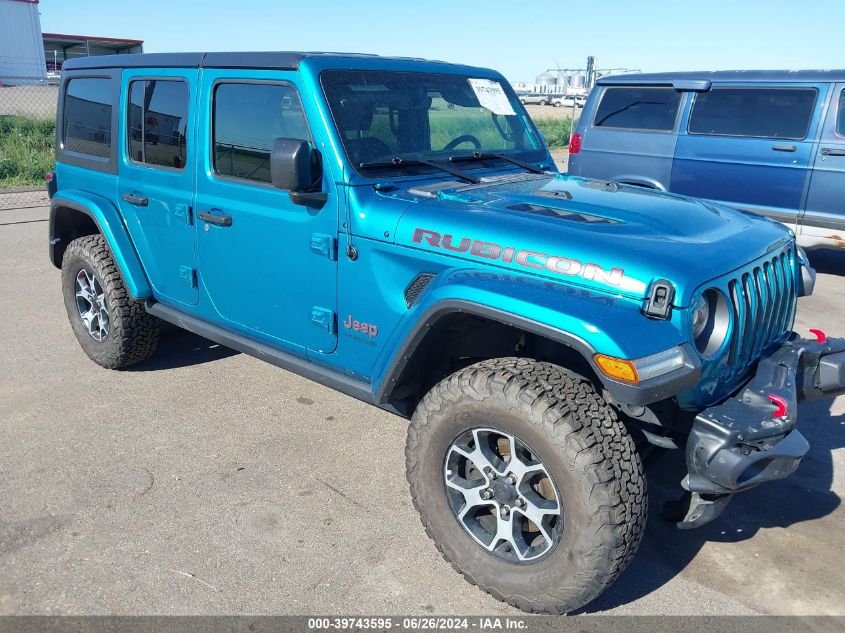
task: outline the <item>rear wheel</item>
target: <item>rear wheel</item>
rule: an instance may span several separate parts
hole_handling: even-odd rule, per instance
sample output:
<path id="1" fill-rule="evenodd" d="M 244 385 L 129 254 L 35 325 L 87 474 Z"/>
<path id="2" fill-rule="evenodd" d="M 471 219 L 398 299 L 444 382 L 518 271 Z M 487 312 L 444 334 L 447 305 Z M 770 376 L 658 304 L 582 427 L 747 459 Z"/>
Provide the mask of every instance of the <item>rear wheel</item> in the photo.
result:
<path id="1" fill-rule="evenodd" d="M 65 307 L 74 333 L 81 347 L 91 359 L 103 367 L 117 369 L 138 363 L 150 357 L 156 349 L 159 333 L 157 319 L 146 312 L 142 302 L 135 301 L 128 292 L 105 240 L 101 235 L 91 235 L 77 239 L 70 243 L 64 255 L 62 265 L 62 282 Z"/>
<path id="2" fill-rule="evenodd" d="M 642 467 L 631 438 L 611 408 L 597 395 L 591 384 L 552 364 L 523 359 L 505 358 L 481 362 L 454 374 L 435 386 L 423 399 L 413 416 L 406 447 L 407 474 L 413 499 L 427 532 L 443 555 L 465 578 L 502 600 L 530 612 L 565 613 L 585 605 L 604 591 L 633 558 L 644 530 L 647 501 Z"/>

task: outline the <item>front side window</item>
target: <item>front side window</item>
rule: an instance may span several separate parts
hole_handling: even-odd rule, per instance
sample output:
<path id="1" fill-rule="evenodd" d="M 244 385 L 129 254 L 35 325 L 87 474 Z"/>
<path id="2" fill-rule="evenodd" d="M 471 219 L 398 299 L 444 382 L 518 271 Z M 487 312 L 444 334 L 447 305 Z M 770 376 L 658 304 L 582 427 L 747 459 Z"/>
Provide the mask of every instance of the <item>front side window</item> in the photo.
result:
<path id="1" fill-rule="evenodd" d="M 382 163 L 381 169 L 394 172 L 400 169 L 383 163 L 420 160 L 445 162 L 450 158 L 471 156 L 475 152 L 482 154 L 502 154 L 522 160 L 542 160 L 545 156 L 544 145 L 515 94 L 507 85 L 494 80 L 456 75 L 417 72 L 332 70 L 321 73 L 321 82 L 337 130 L 350 161 L 356 170 L 368 171 L 376 163 Z"/>
<path id="2" fill-rule="evenodd" d="M 129 83 L 129 155 L 131 160 L 149 165 L 170 167 L 180 169 L 184 168 L 187 149 L 187 126 L 189 102 L 189 88 L 185 82 L 170 80 L 140 80 Z"/>
<path id="3" fill-rule="evenodd" d="M 594 127 L 601 127 L 651 131 L 672 131 L 674 127 L 680 102 L 681 94 L 672 88 L 626 87 L 606 87 L 594 119 Z"/>
<path id="4" fill-rule="evenodd" d="M 802 140 L 807 134 L 818 91 L 811 88 L 714 88 L 696 96 L 692 111 L 688 130 L 690 134 Z"/>
<path id="5" fill-rule="evenodd" d="M 837 133 L 841 136 L 845 136 L 845 89 L 840 94 L 838 110 L 837 127 Z"/>
<path id="6" fill-rule="evenodd" d="M 275 139 L 279 138 L 310 139 L 306 118 L 297 92 L 292 86 L 281 84 L 247 83 L 221 83 L 216 86 L 214 93 L 213 118 L 213 159 L 215 172 L 220 175 L 264 183 L 271 183 L 270 158 Z"/>
<path id="7" fill-rule="evenodd" d="M 111 154 L 112 132 L 112 113 L 114 94 L 114 85 L 111 79 L 103 78 L 86 77 L 68 80 L 63 104 L 62 141 L 65 150 L 102 158 L 109 158 Z"/>

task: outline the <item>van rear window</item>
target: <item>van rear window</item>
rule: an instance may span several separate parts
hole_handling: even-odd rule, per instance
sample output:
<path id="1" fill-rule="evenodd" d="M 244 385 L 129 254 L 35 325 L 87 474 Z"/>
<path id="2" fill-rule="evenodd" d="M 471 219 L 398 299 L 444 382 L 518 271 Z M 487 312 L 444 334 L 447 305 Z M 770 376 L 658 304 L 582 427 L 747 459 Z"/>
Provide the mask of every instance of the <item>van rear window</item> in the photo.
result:
<path id="1" fill-rule="evenodd" d="M 818 91 L 812 88 L 715 88 L 709 91 L 696 95 L 688 130 L 690 134 L 787 139 L 803 139 L 807 134 Z"/>
<path id="2" fill-rule="evenodd" d="M 605 90 L 595 116 L 593 126 L 600 127 L 655 131 L 671 131 L 674 127 L 681 97 L 680 93 L 671 88 L 627 87 L 610 87 Z"/>
<path id="3" fill-rule="evenodd" d="M 108 159 L 111 155 L 112 133 L 112 113 L 114 90 L 112 81 L 107 78 L 85 77 L 68 81 L 63 107 L 62 143 L 65 150 Z"/>

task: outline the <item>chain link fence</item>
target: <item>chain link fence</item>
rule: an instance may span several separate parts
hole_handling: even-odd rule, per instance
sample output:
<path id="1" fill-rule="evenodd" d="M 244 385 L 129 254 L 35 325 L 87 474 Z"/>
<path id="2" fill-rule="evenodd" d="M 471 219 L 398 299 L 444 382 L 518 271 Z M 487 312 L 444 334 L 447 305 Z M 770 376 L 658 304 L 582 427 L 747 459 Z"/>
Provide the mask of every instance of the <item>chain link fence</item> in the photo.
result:
<path id="1" fill-rule="evenodd" d="M 12 78 L 0 76 L 0 210 L 38 206 L 49 204 L 46 190 L 45 175 L 54 165 L 55 122 L 58 85 L 50 81 L 39 78 L 16 77 Z"/>

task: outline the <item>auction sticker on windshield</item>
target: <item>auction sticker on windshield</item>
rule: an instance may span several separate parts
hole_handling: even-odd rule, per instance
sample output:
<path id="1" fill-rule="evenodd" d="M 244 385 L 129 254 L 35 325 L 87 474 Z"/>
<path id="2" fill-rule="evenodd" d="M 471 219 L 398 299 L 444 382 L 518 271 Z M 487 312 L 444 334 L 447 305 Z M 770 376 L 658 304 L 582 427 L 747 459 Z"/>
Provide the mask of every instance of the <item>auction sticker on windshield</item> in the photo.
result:
<path id="1" fill-rule="evenodd" d="M 481 106 L 498 115 L 516 115 L 501 84 L 494 80 L 470 78 L 468 80 Z"/>

